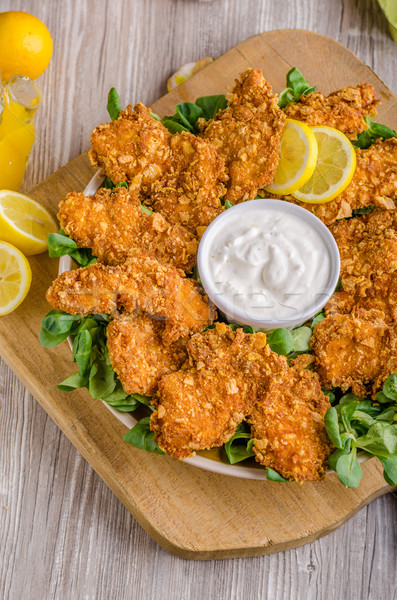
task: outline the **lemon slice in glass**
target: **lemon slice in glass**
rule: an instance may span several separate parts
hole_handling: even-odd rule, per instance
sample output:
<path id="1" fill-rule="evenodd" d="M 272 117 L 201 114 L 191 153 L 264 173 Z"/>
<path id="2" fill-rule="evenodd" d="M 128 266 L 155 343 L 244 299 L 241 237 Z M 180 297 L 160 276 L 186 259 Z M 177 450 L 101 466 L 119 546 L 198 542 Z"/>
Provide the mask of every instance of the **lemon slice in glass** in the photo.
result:
<path id="1" fill-rule="evenodd" d="M 26 296 L 30 288 L 32 276 L 30 266 L 24 255 L 16 248 L 10 244 L 0 241 L 0 316 L 6 315 L 19 306 Z"/>
<path id="2" fill-rule="evenodd" d="M 274 194 L 283 195 L 290 194 L 301 187 L 309 180 L 313 173 L 316 165 L 318 151 L 316 139 L 310 128 L 304 123 L 291 119 L 287 119 L 286 124 L 281 137 L 279 153 L 279 162 L 275 177 L 274 182 L 263 189 Z"/>
<path id="3" fill-rule="evenodd" d="M 24 195 L 13 191 L 5 190 L 0 190 L 0 239 L 10 243 L 14 245 L 26 255 L 31 255 L 40 253 L 46 250 L 47 246 L 47 237 L 49 233 L 58 232 L 58 227 L 55 221 L 48 211 L 39 203 Z"/>
<path id="4" fill-rule="evenodd" d="M 303 202 L 318 204 L 325 203 L 333 199 L 341 193 L 349 184 L 354 174 L 356 163 L 356 154 L 353 146 L 350 141 L 344 134 L 337 130 L 326 126 L 321 127 L 312 127 L 311 130 L 314 134 L 316 138 L 318 147 L 318 154 L 317 163 L 312 176 L 305 184 L 291 194 L 297 199 Z"/>

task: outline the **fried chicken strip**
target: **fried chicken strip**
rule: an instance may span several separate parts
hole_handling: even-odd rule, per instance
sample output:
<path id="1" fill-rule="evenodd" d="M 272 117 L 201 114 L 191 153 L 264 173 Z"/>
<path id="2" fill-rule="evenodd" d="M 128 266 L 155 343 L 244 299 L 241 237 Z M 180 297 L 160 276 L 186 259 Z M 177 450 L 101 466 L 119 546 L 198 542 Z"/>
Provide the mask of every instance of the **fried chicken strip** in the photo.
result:
<path id="1" fill-rule="evenodd" d="M 310 211 L 328 226 L 337 220 L 351 217 L 354 209 L 372 206 L 392 210 L 396 207 L 397 191 L 397 138 L 391 138 L 384 141 L 379 141 L 366 149 L 356 148 L 356 168 L 351 182 L 342 193 L 333 200 L 323 204 L 318 205 L 300 202 L 291 196 L 280 198 L 297 204 Z"/>
<path id="2" fill-rule="evenodd" d="M 217 323 L 216 328 L 193 336 L 187 344 L 189 359 L 180 371 L 167 375 L 161 379 L 154 402 L 158 404 L 158 410 L 151 416 L 151 428 L 155 433 L 155 440 L 166 453 L 178 459 L 184 459 L 198 450 L 219 446 L 226 442 L 234 435 L 237 426 L 246 416 L 252 427 L 253 447 L 257 461 L 266 466 L 277 469 L 283 476 L 299 481 L 308 480 L 314 481 L 323 478 L 331 448 L 324 425 L 324 416 L 330 405 L 320 388 L 318 374 L 303 369 L 311 362 L 312 357 L 300 357 L 295 366 L 290 368 L 285 357 L 274 354 L 266 343 L 266 337 L 264 333 L 244 334 L 240 328 L 234 333 L 228 325 Z"/>
<path id="3" fill-rule="evenodd" d="M 272 354 L 266 343 L 266 335 L 262 333 L 252 334 L 244 334 L 241 328 L 234 333 L 228 325 L 217 323 L 215 328 L 192 337 L 187 346 L 189 361 L 182 370 L 165 376 L 160 381 L 156 398 L 158 409 L 151 417 L 151 428 L 155 433 L 154 439 L 166 453 L 178 459 L 183 459 L 194 454 L 198 450 L 220 446 L 233 436 L 238 425 L 251 410 L 254 404 L 259 383 L 258 377 L 264 360 Z"/>
<path id="4" fill-rule="evenodd" d="M 182 278 L 175 267 L 163 265 L 152 256 L 146 253 L 134 251 L 122 266 L 106 266 L 100 263 L 71 271 L 62 273 L 53 283 L 47 292 L 47 300 L 55 308 L 63 310 L 71 314 L 89 314 L 106 313 L 117 317 L 121 309 L 131 314 L 141 310 L 157 319 L 165 321 L 163 338 L 166 343 L 170 343 L 188 335 L 200 331 L 212 322 L 216 314 L 194 280 Z"/>
<path id="5" fill-rule="evenodd" d="M 115 184 L 125 181 L 129 183 L 131 188 L 141 189 L 142 194 L 150 193 L 154 182 L 161 178 L 170 167 L 171 156 L 170 145 L 171 134 L 162 124 L 151 116 L 149 110 L 140 102 L 133 109 L 130 104 L 120 114 L 118 118 L 110 123 L 102 124 L 95 128 L 91 137 L 92 148 L 89 153 L 90 160 L 94 167 L 100 168 Z"/>
<path id="6" fill-rule="evenodd" d="M 329 315 L 315 326 L 311 342 L 311 346 L 316 358 L 316 369 L 319 374 L 322 385 L 327 388 L 340 387 L 344 392 L 351 388 L 353 393 L 364 398 L 370 392 L 375 397 L 376 392 L 381 389 L 386 378 L 392 373 L 397 371 L 397 349 L 395 328 L 389 328 L 382 318 L 382 313 L 375 310 L 359 310 L 354 314 L 347 315 L 337 314 Z"/>
<path id="7" fill-rule="evenodd" d="M 167 345 L 163 343 L 162 338 L 166 323 L 151 318 L 145 314 L 141 314 L 134 318 L 124 318 L 111 321 L 107 328 L 107 344 L 111 363 L 119 378 L 125 392 L 129 394 L 138 394 L 151 396 L 156 392 L 159 380 L 165 375 L 180 369 L 187 357 L 186 348 L 186 341 L 182 339 Z"/>
<path id="8" fill-rule="evenodd" d="M 196 261 L 198 242 L 185 228 L 179 225 L 170 225 L 162 215 L 155 213 L 149 215 L 142 212 L 139 196 L 135 192 L 131 192 L 124 188 L 118 188 L 112 191 L 102 188 L 93 196 L 86 197 L 81 193 L 72 192 L 60 203 L 58 216 L 62 229 L 81 247 L 89 247 L 100 262 L 112 265 L 122 264 L 134 248 L 146 251 L 154 255 L 158 260 L 186 271 L 191 271 Z"/>
<path id="9" fill-rule="evenodd" d="M 247 69 L 236 83 L 231 93 L 227 96 L 229 103 L 226 109 L 219 112 L 213 120 L 200 124 L 203 137 L 211 141 L 220 155 L 225 159 L 227 170 L 230 178 L 225 198 L 234 203 L 252 199 L 256 196 L 257 190 L 273 181 L 279 160 L 279 145 L 282 131 L 286 118 L 284 112 L 277 106 L 277 96 L 272 93 L 270 84 L 266 82 L 260 69 Z"/>
<path id="10" fill-rule="evenodd" d="M 349 86 L 333 93 L 326 97 L 321 93 L 316 91 L 306 95 L 302 95 L 299 101 L 289 104 L 285 109 L 286 117 L 304 122 L 310 126 L 328 126 L 338 129 L 352 139 L 356 139 L 357 134 L 368 128 L 364 117 L 378 114 L 376 108 L 380 101 L 375 98 L 375 90 L 371 84 L 365 83 L 355 86 Z"/>
<path id="11" fill-rule="evenodd" d="M 89 155 L 93 165 L 99 167 L 115 183 L 128 182 L 130 188 L 139 192 L 145 204 L 163 215 L 171 225 L 180 224 L 196 235 L 202 235 L 205 228 L 223 209 L 220 200 L 226 191 L 223 183 L 227 180 L 223 158 L 218 154 L 212 144 L 187 132 L 172 134 L 158 121 L 151 116 L 149 110 L 141 103 L 133 108 L 129 105 L 116 120 L 99 126 L 95 129 L 91 137 L 92 148 Z"/>
<path id="12" fill-rule="evenodd" d="M 299 362 L 292 368 L 288 367 L 286 359 L 279 357 L 285 359 L 276 365 L 272 365 L 272 375 L 268 379 L 266 390 L 256 403 L 248 420 L 252 427 L 251 432 L 254 439 L 253 449 L 257 461 L 267 467 L 273 468 L 286 478 L 298 481 L 316 481 L 324 478 L 327 466 L 327 459 L 331 452 L 331 444 L 326 433 L 324 417 L 330 406 L 328 399 L 322 392 L 317 375 L 311 371 L 300 368 Z"/>
<path id="13" fill-rule="evenodd" d="M 196 235 L 201 236 L 205 228 L 224 210 L 220 200 L 226 191 L 224 183 L 227 179 L 224 162 L 211 143 L 187 132 L 180 134 L 175 134 L 171 137 L 170 144 L 172 161 L 171 167 L 162 180 L 156 181 L 155 190 L 150 199 L 146 199 L 146 204 L 163 215 L 172 224 L 180 224 Z"/>
<path id="14" fill-rule="evenodd" d="M 340 251 L 341 263 L 341 281 L 343 291 L 336 292 L 326 307 L 327 314 L 336 313 L 348 313 L 359 308 L 369 309 L 373 308 L 383 312 L 383 317 L 386 322 L 397 322 L 397 213 L 392 211 L 375 210 L 367 215 L 350 219 L 333 224 L 330 228 Z"/>

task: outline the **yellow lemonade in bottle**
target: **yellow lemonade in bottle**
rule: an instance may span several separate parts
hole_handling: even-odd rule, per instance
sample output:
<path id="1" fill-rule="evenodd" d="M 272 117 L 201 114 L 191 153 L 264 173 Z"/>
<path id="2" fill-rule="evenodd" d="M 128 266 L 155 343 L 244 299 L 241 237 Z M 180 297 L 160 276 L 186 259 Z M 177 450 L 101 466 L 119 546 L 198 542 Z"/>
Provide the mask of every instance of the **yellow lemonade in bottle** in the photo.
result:
<path id="1" fill-rule="evenodd" d="M 0 189 L 17 190 L 21 185 L 29 155 L 35 140 L 34 114 L 40 104 L 41 96 L 38 86 L 26 77 L 14 76 L 3 86 L 0 101 Z"/>

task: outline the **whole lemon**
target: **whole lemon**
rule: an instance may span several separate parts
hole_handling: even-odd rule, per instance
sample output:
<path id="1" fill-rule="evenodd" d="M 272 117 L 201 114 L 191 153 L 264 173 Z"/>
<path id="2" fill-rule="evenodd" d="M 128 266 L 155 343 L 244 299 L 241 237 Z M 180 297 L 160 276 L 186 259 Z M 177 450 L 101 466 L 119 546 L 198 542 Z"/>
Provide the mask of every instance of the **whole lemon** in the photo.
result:
<path id="1" fill-rule="evenodd" d="M 19 11 L 9 11 L 0 13 L 0 66 L 1 78 L 6 81 L 14 75 L 20 75 L 35 79 L 41 75 L 47 67 L 51 58 L 53 46 L 51 35 L 44 23 L 36 17 L 28 13 Z"/>

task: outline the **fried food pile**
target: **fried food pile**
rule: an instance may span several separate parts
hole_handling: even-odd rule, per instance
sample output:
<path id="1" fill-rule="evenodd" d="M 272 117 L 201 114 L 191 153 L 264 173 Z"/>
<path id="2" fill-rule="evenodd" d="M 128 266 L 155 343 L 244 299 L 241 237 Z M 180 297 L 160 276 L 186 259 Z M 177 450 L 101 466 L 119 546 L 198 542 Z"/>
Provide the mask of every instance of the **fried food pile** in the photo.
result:
<path id="1" fill-rule="evenodd" d="M 312 348 L 317 359 L 317 369 L 324 387 L 340 387 L 344 392 L 350 388 L 359 396 L 371 394 L 374 398 L 389 375 L 397 371 L 397 212 L 375 209 L 371 213 L 334 223 L 330 228 L 339 248 L 341 261 L 341 290 L 337 291 L 325 307 L 326 317 L 315 327 L 312 339 Z"/>
<path id="2" fill-rule="evenodd" d="M 119 188 L 101 189 L 91 196 L 71 191 L 60 204 L 58 216 L 62 229 L 82 248 L 90 248 L 98 263 L 60 274 L 48 290 L 47 299 L 53 307 L 74 315 L 107 314 L 112 317 L 107 329 L 107 347 L 111 363 L 126 393 L 149 396 L 155 409 L 151 417 L 151 428 L 159 448 L 176 459 L 183 459 L 200 450 L 220 446 L 232 438 L 241 422 L 249 423 L 256 462 L 274 469 L 287 479 L 315 481 L 324 478 L 332 445 L 325 431 L 324 416 L 331 404 L 321 389 L 336 387 L 361 395 L 376 394 L 389 374 L 397 371 L 397 278 L 397 218 L 394 208 L 397 195 L 397 139 L 379 140 L 367 149 L 357 149 L 357 166 L 352 181 L 340 196 L 323 205 L 301 204 L 329 226 L 341 253 L 341 286 L 326 307 L 326 317 L 314 327 L 311 356 L 302 355 L 291 361 L 269 349 L 264 332 L 248 334 L 217 321 L 217 312 L 191 275 L 194 268 L 199 241 L 206 227 L 223 211 L 226 199 L 234 203 L 254 199 L 260 188 L 273 182 L 278 163 L 280 140 L 287 116 L 313 125 L 326 125 L 337 128 L 353 139 L 368 127 L 364 117 L 375 114 L 378 102 L 371 84 L 348 87 L 327 96 L 314 91 L 281 110 L 277 98 L 259 69 L 246 69 L 227 97 L 228 105 L 209 120 L 200 119 L 198 136 L 188 132 L 171 134 L 142 103 L 127 106 L 114 121 L 96 127 L 91 137 L 90 160 Z M 354 208 L 377 207 L 369 215 L 350 218 Z M 293 197 L 282 198 L 298 204 Z"/>
<path id="3" fill-rule="evenodd" d="M 328 202 L 319 205 L 303 203 L 290 196 L 285 196 L 283 199 L 297 204 L 310 211 L 328 226 L 338 220 L 351 217 L 354 210 L 373 206 L 385 209 L 394 210 L 397 196 L 397 138 L 391 138 L 383 141 L 379 140 L 367 149 L 356 148 L 356 168 L 352 180 L 345 190 L 334 199 Z"/>
<path id="4" fill-rule="evenodd" d="M 334 92 L 326 97 L 321 92 L 315 91 L 301 96 L 298 102 L 293 102 L 286 107 L 285 112 L 288 118 L 304 122 L 310 126 L 328 126 L 340 130 L 351 139 L 355 139 L 359 133 L 368 128 L 364 118 L 377 114 L 376 106 L 381 102 L 375 98 L 375 90 L 371 84 L 360 84 L 355 87 L 350 86 L 339 91 Z"/>
<path id="5" fill-rule="evenodd" d="M 214 329 L 193 336 L 187 344 L 188 359 L 181 370 L 168 374 L 161 379 L 155 401 L 158 410 L 153 413 L 151 420 L 156 442 L 165 452 L 178 459 L 186 458 L 198 450 L 222 445 L 235 434 L 237 426 L 244 418 L 252 425 L 253 449 L 259 464 L 277 469 L 284 477 L 300 481 L 315 481 L 324 477 L 327 459 L 331 451 L 331 444 L 327 437 L 324 424 L 324 416 L 330 405 L 327 397 L 323 394 L 317 375 L 311 371 L 288 366 L 287 359 L 269 350 L 264 333 L 244 334 L 241 328 L 234 332 L 225 323 L 217 323 Z"/>

